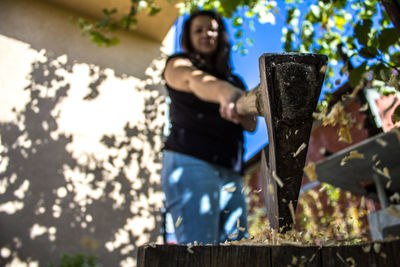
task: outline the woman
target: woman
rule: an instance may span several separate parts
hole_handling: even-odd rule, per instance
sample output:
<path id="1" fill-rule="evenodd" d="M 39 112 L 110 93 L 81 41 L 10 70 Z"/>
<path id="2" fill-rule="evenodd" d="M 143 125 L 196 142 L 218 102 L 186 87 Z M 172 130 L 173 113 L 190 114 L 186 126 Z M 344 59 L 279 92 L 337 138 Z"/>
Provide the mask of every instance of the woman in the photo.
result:
<path id="1" fill-rule="evenodd" d="M 183 244 L 196 242 L 216 244 L 228 240 L 238 240 L 246 236 L 247 226 L 246 204 L 241 175 L 243 146 L 243 129 L 254 131 L 257 122 L 255 116 L 239 116 L 235 111 L 235 101 L 245 92 L 245 86 L 239 78 L 231 73 L 230 62 L 230 47 L 225 26 L 220 16 L 212 11 L 196 11 L 186 21 L 183 28 L 181 43 L 184 53 L 177 54 L 168 58 L 164 72 L 164 77 L 171 102 L 170 106 L 171 130 L 164 147 L 163 154 L 162 184 L 166 199 L 166 208 L 175 222 L 175 232 L 178 243 Z"/>

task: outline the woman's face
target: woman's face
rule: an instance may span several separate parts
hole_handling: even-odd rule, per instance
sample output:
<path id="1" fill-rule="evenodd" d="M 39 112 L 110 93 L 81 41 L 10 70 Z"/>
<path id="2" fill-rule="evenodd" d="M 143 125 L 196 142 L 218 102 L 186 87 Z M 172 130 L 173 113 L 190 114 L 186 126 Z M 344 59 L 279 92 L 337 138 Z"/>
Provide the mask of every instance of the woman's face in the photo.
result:
<path id="1" fill-rule="evenodd" d="M 190 37 L 191 43 L 195 51 L 201 54 L 206 55 L 212 55 L 216 51 L 218 44 L 218 26 L 219 28 L 218 22 L 214 19 L 208 16 L 196 16 L 192 21 L 190 29 Z"/>

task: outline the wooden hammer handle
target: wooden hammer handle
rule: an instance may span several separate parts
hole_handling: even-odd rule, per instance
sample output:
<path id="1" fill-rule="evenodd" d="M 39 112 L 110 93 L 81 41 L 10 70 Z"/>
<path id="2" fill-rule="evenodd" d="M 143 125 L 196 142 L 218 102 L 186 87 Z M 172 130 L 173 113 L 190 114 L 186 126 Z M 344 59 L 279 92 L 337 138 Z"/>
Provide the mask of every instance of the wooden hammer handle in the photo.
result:
<path id="1" fill-rule="evenodd" d="M 262 116 L 264 115 L 262 105 L 261 86 L 260 83 L 257 87 L 247 92 L 236 101 L 236 112 L 240 115 L 257 115 Z"/>

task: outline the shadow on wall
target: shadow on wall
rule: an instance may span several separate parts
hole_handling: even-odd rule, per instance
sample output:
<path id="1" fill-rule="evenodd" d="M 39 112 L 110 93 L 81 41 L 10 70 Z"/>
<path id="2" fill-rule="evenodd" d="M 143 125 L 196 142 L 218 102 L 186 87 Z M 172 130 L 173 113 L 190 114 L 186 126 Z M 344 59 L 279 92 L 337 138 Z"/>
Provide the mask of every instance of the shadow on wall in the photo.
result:
<path id="1" fill-rule="evenodd" d="M 151 79 L 137 84 L 134 89 L 143 100 L 142 116 L 133 123 L 128 121 L 118 134 L 109 130 L 101 134 L 100 140 L 90 140 L 97 142 L 98 152 L 85 152 L 82 146 L 79 153 L 74 150 L 78 145 L 73 143 L 80 138 L 79 134 L 62 130 L 63 105 L 73 93 L 73 82 L 65 78 L 74 72 L 75 65 L 46 54 L 46 60 L 38 60 L 33 63 L 29 86 L 24 89 L 29 92 L 30 98 L 22 111 L 13 110 L 17 119 L 13 122 L 0 122 L 0 265 L 25 266 L 29 263 L 44 266 L 50 263 L 59 264 L 61 253 L 84 253 L 96 255 L 103 266 L 131 266 L 135 264 L 136 248 L 143 243 L 156 241 L 160 236 L 160 210 L 162 197 L 159 181 L 161 139 L 163 124 L 162 114 L 166 105 L 165 98 Z M 103 69 L 89 66 L 91 83 L 81 102 L 89 103 L 99 100 L 103 92 L 102 86 L 110 75 Z M 103 106 L 109 113 L 113 114 L 113 107 Z M 126 77 L 115 77 L 121 81 L 130 79 Z M 75 119 L 79 121 L 79 111 Z"/>

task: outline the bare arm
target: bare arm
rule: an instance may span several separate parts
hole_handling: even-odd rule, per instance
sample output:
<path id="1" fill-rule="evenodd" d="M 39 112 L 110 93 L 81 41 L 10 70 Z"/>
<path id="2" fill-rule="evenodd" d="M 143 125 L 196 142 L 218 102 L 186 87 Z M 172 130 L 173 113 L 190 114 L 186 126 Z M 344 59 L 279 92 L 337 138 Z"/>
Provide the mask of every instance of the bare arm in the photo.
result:
<path id="1" fill-rule="evenodd" d="M 196 68 L 189 59 L 183 58 L 173 58 L 168 62 L 164 73 L 164 77 L 168 85 L 177 90 L 185 92 L 192 93 L 202 100 L 209 102 L 218 103 L 220 106 L 220 113 L 223 118 L 238 124 L 240 123 L 246 131 L 254 131 L 257 121 L 256 116 L 240 116 L 236 113 L 235 106 L 235 102 L 244 92 L 226 81 L 216 78 L 216 77 Z"/>
<path id="2" fill-rule="evenodd" d="M 189 59 L 183 58 L 174 58 L 169 61 L 164 72 L 164 76 L 167 84 L 180 91 L 188 92 L 192 93 L 202 100 L 209 102 L 217 103 L 221 104 L 236 94 L 242 94 L 241 90 L 232 85 L 228 82 L 217 78 L 216 77 L 196 68 Z"/>

